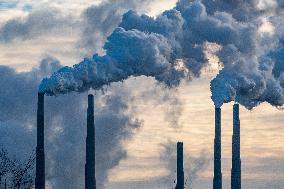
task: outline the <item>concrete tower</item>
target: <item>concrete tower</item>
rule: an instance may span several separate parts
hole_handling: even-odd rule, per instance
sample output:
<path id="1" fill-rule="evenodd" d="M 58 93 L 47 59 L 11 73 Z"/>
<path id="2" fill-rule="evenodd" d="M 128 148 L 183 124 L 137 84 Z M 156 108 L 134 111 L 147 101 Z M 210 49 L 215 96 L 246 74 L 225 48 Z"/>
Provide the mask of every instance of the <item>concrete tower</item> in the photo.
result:
<path id="1" fill-rule="evenodd" d="M 234 104 L 233 109 L 233 127 L 232 146 L 232 160 L 231 179 L 231 189 L 241 189 L 241 167 L 240 148 L 240 128 L 239 109 L 239 104 Z"/>
<path id="2" fill-rule="evenodd" d="M 96 189 L 95 170 L 95 135 L 94 116 L 94 96 L 92 95 L 88 95 L 88 100 L 87 119 L 87 128 L 86 147 L 86 155 L 85 174 L 85 189 Z"/>
<path id="3" fill-rule="evenodd" d="M 184 189 L 184 177 L 183 160 L 183 144 L 182 142 L 178 142 L 177 145 L 177 180 L 176 189 Z"/>
<path id="4" fill-rule="evenodd" d="M 44 189 L 45 187 L 45 161 L 44 142 L 44 93 L 38 93 L 37 116 L 37 137 L 36 156 L 36 172 L 35 185 L 35 189 Z"/>
<path id="5" fill-rule="evenodd" d="M 221 108 L 215 108 L 215 130 L 214 149 L 214 172 L 213 185 L 213 189 L 222 189 L 222 181 L 221 162 Z"/>

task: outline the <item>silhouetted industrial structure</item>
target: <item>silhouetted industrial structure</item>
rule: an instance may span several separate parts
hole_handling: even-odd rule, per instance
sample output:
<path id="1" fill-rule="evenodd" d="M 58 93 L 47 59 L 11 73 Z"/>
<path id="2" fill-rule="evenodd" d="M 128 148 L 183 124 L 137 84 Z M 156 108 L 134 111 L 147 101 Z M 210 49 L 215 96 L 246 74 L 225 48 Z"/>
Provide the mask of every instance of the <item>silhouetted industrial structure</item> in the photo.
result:
<path id="1" fill-rule="evenodd" d="M 94 112 L 94 95 L 88 95 L 87 122 L 86 152 L 85 177 L 85 189 L 96 189 L 95 164 L 95 135 Z M 37 135 L 36 158 L 36 168 L 35 189 L 45 189 L 45 163 L 44 140 L 44 93 L 38 93 L 37 116 Z M 241 169 L 240 146 L 240 129 L 239 108 L 239 104 L 234 104 L 233 109 L 233 125 L 232 148 L 232 158 L 231 181 L 231 189 L 241 189 Z M 215 128 L 214 151 L 214 168 L 213 189 L 222 189 L 222 182 L 221 159 L 221 108 L 215 108 Z M 177 146 L 177 174 L 176 185 L 175 189 L 184 189 L 185 185 L 184 176 L 183 147 L 183 143 L 178 141 Z"/>
<path id="2" fill-rule="evenodd" d="M 92 95 L 88 95 L 88 100 L 87 119 L 87 128 L 86 147 L 86 155 L 85 174 L 85 189 L 96 189 L 95 169 L 95 135 L 94 116 L 94 96 Z"/>
<path id="3" fill-rule="evenodd" d="M 177 181 L 176 188 L 174 189 L 184 189 L 184 170 L 183 165 L 184 167 L 183 162 L 183 144 L 182 142 L 178 142 L 177 145 Z"/>
<path id="4" fill-rule="evenodd" d="M 231 179 L 231 189 L 241 189 L 241 167 L 240 148 L 240 128 L 239 109 L 239 104 L 234 104 L 233 109 L 233 127 L 232 146 L 232 160 Z"/>
<path id="5" fill-rule="evenodd" d="M 213 189 L 222 189 L 222 181 L 221 162 L 221 108 L 215 108 L 215 130 L 214 149 L 214 172 L 213 185 Z"/>
<path id="6" fill-rule="evenodd" d="M 45 187 L 45 161 L 44 142 L 44 93 L 38 93 L 37 115 L 37 137 L 36 156 L 36 172 L 35 185 L 35 189 L 44 189 Z"/>

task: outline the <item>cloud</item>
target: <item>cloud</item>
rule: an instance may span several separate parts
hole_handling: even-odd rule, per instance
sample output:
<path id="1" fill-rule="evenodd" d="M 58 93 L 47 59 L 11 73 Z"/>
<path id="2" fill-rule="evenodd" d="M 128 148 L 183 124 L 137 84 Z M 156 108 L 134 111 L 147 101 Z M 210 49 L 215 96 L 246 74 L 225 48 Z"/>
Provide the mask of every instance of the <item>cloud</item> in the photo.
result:
<path id="1" fill-rule="evenodd" d="M 66 27 L 70 27 L 71 25 L 75 25 L 75 21 L 71 17 L 65 16 L 58 9 L 52 8 L 47 9 L 35 10 L 26 17 L 22 18 L 14 18 L 9 20 L 1 26 L 0 31 L 0 41 L 4 43 L 8 43 L 17 40 L 25 40 L 39 37 L 40 36 L 46 36 L 52 32 L 62 32 Z"/>

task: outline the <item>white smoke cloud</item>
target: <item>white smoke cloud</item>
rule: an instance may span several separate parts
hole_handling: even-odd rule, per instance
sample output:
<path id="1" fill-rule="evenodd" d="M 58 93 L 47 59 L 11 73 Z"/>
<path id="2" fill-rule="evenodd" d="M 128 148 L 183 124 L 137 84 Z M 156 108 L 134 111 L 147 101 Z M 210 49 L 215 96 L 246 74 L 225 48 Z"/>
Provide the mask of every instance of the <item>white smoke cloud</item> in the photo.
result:
<path id="1" fill-rule="evenodd" d="M 263 15 L 268 15 L 256 9 L 257 1 L 250 2 L 234 1 L 222 4 L 222 1 L 211 2 L 205 1 L 184 1 L 180 0 L 175 8 L 164 12 L 155 18 L 150 17 L 144 14 L 140 15 L 134 11 L 130 11 L 124 14 L 121 23 L 110 35 L 104 45 L 105 55 L 100 56 L 96 54 L 91 58 L 87 59 L 72 67 L 65 67 L 56 72 L 49 78 L 44 79 L 38 90 L 52 96 L 73 91 L 82 92 L 90 88 L 100 89 L 112 83 L 125 80 L 131 76 L 145 76 L 152 77 L 170 87 L 179 85 L 180 81 L 185 78 L 199 77 L 202 69 L 207 66 L 208 61 L 204 51 L 204 43 L 215 43 L 221 47 L 216 54 L 224 67 L 211 83 L 212 96 L 215 106 L 220 106 L 225 102 L 236 101 L 250 109 L 263 102 L 267 102 L 275 106 L 283 106 L 283 91 L 279 79 L 275 77 L 274 60 L 267 54 L 269 49 L 276 46 L 278 38 L 260 34 L 259 29 L 263 20 Z M 182 62 L 185 69 L 178 69 L 177 63 Z M 249 11 L 250 9 L 256 12 L 255 16 Z M 243 17 L 235 13 L 240 10 Z"/>
<path id="2" fill-rule="evenodd" d="M 94 55 L 92 59 L 86 59 L 79 64 L 73 66 L 73 68 L 67 67 L 62 68 L 49 79 L 44 79 L 39 88 L 39 91 L 50 95 L 66 93 L 73 91 L 77 91 L 79 92 L 88 90 L 90 88 L 97 89 L 101 89 L 103 86 L 126 79 L 130 76 L 139 76 L 143 75 L 148 76 L 152 76 L 161 81 L 169 85 L 174 85 L 178 83 L 182 74 L 176 69 L 175 64 L 169 62 L 171 58 L 172 49 L 165 38 L 159 34 L 148 34 L 135 30 L 126 31 L 124 28 L 117 28 L 109 38 L 105 46 L 107 52 L 107 56 L 102 56 Z M 130 46 L 124 46 L 127 42 Z"/>
<path id="3" fill-rule="evenodd" d="M 206 8 L 200 1 L 195 1 L 185 5 L 181 3 L 174 9 L 166 11 L 155 19 L 144 15 L 139 16 L 136 12 L 130 11 L 124 15 L 120 25 L 108 38 L 104 46 L 107 55 L 101 56 L 95 55 L 90 59 L 86 59 L 72 68 L 66 67 L 58 71 L 49 79 L 45 79 L 40 86 L 39 90 L 51 95 L 73 91 L 83 91 L 90 88 L 99 89 L 111 83 L 124 80 L 131 76 L 138 76 L 143 75 L 153 77 L 169 86 L 176 86 L 180 82 L 181 78 L 189 78 L 193 75 L 198 77 L 202 68 L 208 64 L 203 51 L 203 46 L 205 42 L 213 42 L 224 45 L 232 43 L 236 44 L 242 51 L 246 51 L 251 47 L 238 42 L 241 40 L 251 40 L 245 34 L 249 31 L 248 27 L 236 21 L 226 13 L 217 13 L 213 16 L 207 15 Z M 182 59 L 188 72 L 176 68 L 176 61 Z"/>
<path id="4" fill-rule="evenodd" d="M 283 29 L 276 24 L 275 24 L 277 12 L 271 12 L 271 6 L 266 6 L 261 9 L 269 11 L 259 12 L 255 14 L 243 11 L 242 14 L 246 14 L 250 19 L 243 21 L 242 25 L 243 25 L 247 28 L 242 36 L 246 36 L 245 39 L 240 39 L 226 46 L 223 45 L 222 50 L 218 52 L 218 56 L 224 66 L 224 67 L 216 77 L 211 82 L 212 99 L 214 102 L 215 106 L 220 107 L 224 103 L 235 101 L 245 106 L 246 108 L 251 109 L 263 102 L 267 102 L 276 107 L 284 106 L 284 90 L 280 76 L 283 71 L 281 62 L 281 45 L 279 45 L 282 37 L 279 33 Z M 263 26 L 263 22 L 264 18 L 269 25 L 271 32 L 267 33 L 259 32 L 261 29 L 265 31 L 269 30 L 268 26 Z M 266 3 L 258 1 L 254 4 L 255 11 L 259 11 L 257 3 Z M 245 46 L 250 47 L 244 50 Z"/>
<path id="5" fill-rule="evenodd" d="M 85 9 L 82 14 L 82 32 L 80 41 L 78 41 L 78 46 L 83 49 L 83 55 L 90 55 L 95 52 L 101 52 L 105 42 L 107 38 L 119 24 L 122 18 L 122 15 L 130 9 L 134 10 L 138 10 L 141 12 L 145 12 L 150 5 L 152 1 L 146 0 L 130 0 L 132 1 L 126 0 L 118 0 L 114 1 L 106 0 L 96 5 L 93 5 Z"/>

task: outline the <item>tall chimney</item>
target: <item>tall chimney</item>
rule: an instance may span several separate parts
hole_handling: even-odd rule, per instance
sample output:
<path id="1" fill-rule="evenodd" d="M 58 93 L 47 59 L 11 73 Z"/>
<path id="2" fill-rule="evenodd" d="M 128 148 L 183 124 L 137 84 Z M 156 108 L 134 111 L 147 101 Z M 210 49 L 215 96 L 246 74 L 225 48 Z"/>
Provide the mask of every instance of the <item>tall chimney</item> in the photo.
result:
<path id="1" fill-rule="evenodd" d="M 94 116 L 94 96 L 92 95 L 88 95 L 88 100 L 87 119 L 87 128 L 86 147 L 86 155 L 85 174 L 85 189 L 96 189 L 95 170 L 95 135 Z"/>
<path id="2" fill-rule="evenodd" d="M 184 177 L 183 160 L 183 144 L 182 142 L 178 142 L 177 145 L 177 180 L 176 189 L 184 189 Z"/>
<path id="3" fill-rule="evenodd" d="M 44 93 L 38 93 L 37 116 L 37 137 L 36 156 L 36 172 L 35 185 L 35 189 L 44 189 L 45 187 L 45 161 L 44 142 Z"/>
<path id="4" fill-rule="evenodd" d="M 213 185 L 213 189 L 222 189 L 222 181 L 221 162 L 221 108 L 215 108 L 215 130 L 214 149 L 214 172 Z"/>
<path id="5" fill-rule="evenodd" d="M 233 127 L 232 146 L 232 160 L 231 179 L 231 189 L 241 189 L 241 167 L 240 148 L 240 128 L 239 109 L 239 104 L 234 104 L 233 109 Z"/>

